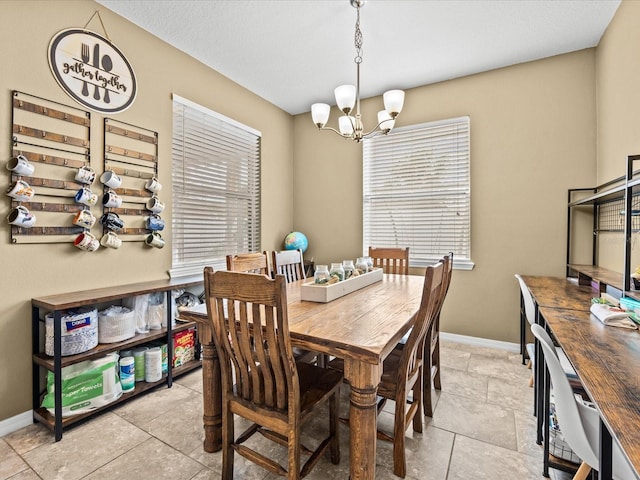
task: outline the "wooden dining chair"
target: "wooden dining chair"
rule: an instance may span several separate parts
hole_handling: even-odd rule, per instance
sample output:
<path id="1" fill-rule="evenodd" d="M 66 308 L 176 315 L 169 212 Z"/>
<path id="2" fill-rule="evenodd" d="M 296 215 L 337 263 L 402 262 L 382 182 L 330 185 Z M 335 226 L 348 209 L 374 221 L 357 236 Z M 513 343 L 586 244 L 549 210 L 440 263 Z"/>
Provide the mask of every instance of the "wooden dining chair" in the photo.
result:
<path id="1" fill-rule="evenodd" d="M 442 308 L 448 292 L 452 276 L 453 264 L 453 251 L 442 258 L 443 268 L 443 277 L 441 294 L 438 309 L 432 327 L 428 332 L 425 340 L 424 363 L 423 388 L 423 404 L 425 416 L 433 417 L 432 389 L 441 390 L 440 346 L 439 338 L 440 328 L 440 316 Z"/>
<path id="2" fill-rule="evenodd" d="M 287 283 L 304 279 L 306 278 L 304 264 L 303 255 L 301 249 L 294 250 L 272 251 L 272 267 L 274 275 L 281 274 L 285 276 Z"/>
<path id="3" fill-rule="evenodd" d="M 284 275 L 287 283 L 302 280 L 306 278 L 302 250 L 294 250 L 272 251 L 272 267 L 274 275 L 280 274 Z M 318 366 L 324 367 L 329 358 L 325 355 L 294 347 L 294 354 L 297 361 L 306 362 L 316 362 Z"/>
<path id="4" fill-rule="evenodd" d="M 338 464 L 340 459 L 338 426 L 339 390 L 343 380 L 342 373 L 306 363 L 297 363 L 294 358 L 288 327 L 286 284 L 284 276 L 278 274 L 274 280 L 262 275 L 224 271 L 214 272 L 210 266 L 204 270 L 206 306 L 221 364 L 222 390 L 222 479 L 232 480 L 235 452 L 271 472 L 292 479 L 300 479 L 307 475 L 326 450 L 330 448 L 332 463 Z M 301 445 L 301 426 L 318 413 L 314 407 L 325 402 L 329 403 L 329 432 L 314 451 Z M 287 467 L 246 445 L 245 441 L 257 432 L 288 449 Z M 253 424 L 237 437 L 234 430 L 234 414 L 247 419 Z M 301 450 L 311 455 L 301 468 Z"/>
<path id="5" fill-rule="evenodd" d="M 426 336 L 423 357 L 424 361 L 423 392 L 422 396 L 423 402 L 424 416 L 433 417 L 433 404 L 432 393 L 433 389 L 441 390 L 440 347 L 439 337 L 440 327 L 440 314 L 451 282 L 453 265 L 453 252 L 450 252 L 441 259 L 444 268 L 441 295 L 438 310 L 432 326 Z M 402 350 L 411 332 L 407 332 L 396 346 L 396 350 Z"/>
<path id="6" fill-rule="evenodd" d="M 373 266 L 379 268 L 383 268 L 384 273 L 409 275 L 409 248 L 378 248 L 369 246 L 368 253 L 373 261 Z"/>
<path id="7" fill-rule="evenodd" d="M 227 255 L 226 258 L 227 270 L 236 272 L 257 273 L 270 276 L 271 274 L 269 266 L 267 251 L 262 253 L 257 252 L 255 253 L 243 253 L 232 255 Z"/>
<path id="8" fill-rule="evenodd" d="M 376 393 L 381 398 L 377 406 L 379 414 L 388 399 L 395 401 L 394 426 L 393 436 L 378 429 L 377 435 L 379 439 L 393 442 L 394 474 L 402 478 L 406 477 L 405 431 L 412 422 L 414 431 L 421 433 L 423 429 L 422 420 L 422 397 L 423 359 L 426 335 L 436 318 L 441 301 L 444 273 L 444 264 L 440 262 L 426 268 L 423 291 L 419 308 L 414 317 L 410 333 L 402 349 L 394 349 L 383 362 L 383 373 Z M 329 367 L 344 371 L 344 362 L 340 359 L 335 359 L 329 362 Z M 408 397 L 411 391 L 412 398 Z"/>

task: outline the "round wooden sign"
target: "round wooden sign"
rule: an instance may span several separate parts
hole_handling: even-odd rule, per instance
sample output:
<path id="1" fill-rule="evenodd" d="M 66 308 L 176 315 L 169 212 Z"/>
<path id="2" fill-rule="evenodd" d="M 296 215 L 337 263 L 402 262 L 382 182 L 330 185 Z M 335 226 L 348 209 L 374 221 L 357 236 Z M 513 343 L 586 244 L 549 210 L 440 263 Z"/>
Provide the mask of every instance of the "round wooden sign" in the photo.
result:
<path id="1" fill-rule="evenodd" d="M 50 42 L 48 56 L 50 67 L 57 82 L 67 94 L 84 106 L 101 113 L 116 113 L 124 111 L 131 106 L 135 99 L 137 91 L 137 83 L 133 69 L 124 55 L 114 44 L 97 33 L 81 29 L 66 29 L 56 34 Z"/>

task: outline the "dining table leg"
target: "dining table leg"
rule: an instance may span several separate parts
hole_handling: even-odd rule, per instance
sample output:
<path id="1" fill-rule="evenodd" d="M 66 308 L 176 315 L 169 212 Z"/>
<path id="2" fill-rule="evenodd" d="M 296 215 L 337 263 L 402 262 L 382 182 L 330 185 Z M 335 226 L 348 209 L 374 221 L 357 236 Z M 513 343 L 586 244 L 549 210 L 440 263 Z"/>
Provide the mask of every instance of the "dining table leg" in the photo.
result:
<path id="1" fill-rule="evenodd" d="M 371 480 L 375 479 L 376 449 L 377 411 L 376 405 L 377 387 L 380 381 L 382 373 L 382 364 L 371 364 L 351 359 L 345 359 L 345 365 L 344 374 L 351 387 L 350 402 L 350 480 Z"/>
<path id="2" fill-rule="evenodd" d="M 213 338 L 211 329 L 209 324 L 203 322 L 198 324 L 198 334 L 202 349 L 203 400 L 203 420 L 205 436 L 203 443 L 203 448 L 205 452 L 216 452 L 222 448 L 222 399 L 221 376 L 219 359 Z"/>

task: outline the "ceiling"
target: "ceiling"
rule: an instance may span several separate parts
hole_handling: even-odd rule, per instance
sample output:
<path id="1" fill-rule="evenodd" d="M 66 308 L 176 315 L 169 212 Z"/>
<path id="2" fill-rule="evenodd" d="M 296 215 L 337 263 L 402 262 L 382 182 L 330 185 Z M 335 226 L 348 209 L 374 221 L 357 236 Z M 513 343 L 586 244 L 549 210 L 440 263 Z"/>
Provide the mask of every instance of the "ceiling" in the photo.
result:
<path id="1" fill-rule="evenodd" d="M 309 111 L 311 103 L 320 102 L 335 104 L 333 89 L 340 84 L 355 84 L 354 41 L 356 10 L 345 0 L 97 0 L 101 4 L 212 68 L 291 114 Z M 361 96 L 365 98 L 378 95 L 391 88 L 406 89 L 596 46 L 619 5 L 620 0 L 369 0 L 361 9 L 361 28 L 363 36 L 363 62 L 361 66 Z"/>

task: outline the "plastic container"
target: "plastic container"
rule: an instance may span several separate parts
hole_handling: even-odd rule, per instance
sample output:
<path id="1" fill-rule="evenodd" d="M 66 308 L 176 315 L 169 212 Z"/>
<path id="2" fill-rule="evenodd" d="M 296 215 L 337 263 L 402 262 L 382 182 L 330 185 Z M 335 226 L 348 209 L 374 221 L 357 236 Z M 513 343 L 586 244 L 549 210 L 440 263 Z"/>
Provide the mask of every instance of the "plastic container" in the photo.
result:
<path id="1" fill-rule="evenodd" d="M 120 381 L 122 388 L 123 393 L 130 392 L 135 389 L 135 360 L 133 356 L 127 356 L 121 358 L 119 363 L 120 365 Z"/>
<path id="2" fill-rule="evenodd" d="M 114 343 L 126 340 L 135 336 L 136 332 L 136 321 L 135 312 L 126 307 L 116 306 L 112 306 L 99 313 L 98 322 L 98 337 L 99 343 Z"/>
<path id="3" fill-rule="evenodd" d="M 156 382 L 162 379 L 162 352 L 160 347 L 153 347 L 146 350 L 144 355 L 145 361 L 145 372 L 144 376 L 145 382 L 151 383 Z"/>
<path id="4" fill-rule="evenodd" d="M 85 352 L 97 346 L 98 344 L 98 317 L 96 308 L 82 307 L 77 309 L 61 312 L 61 356 L 73 355 Z M 54 322 L 53 313 L 48 313 L 45 317 L 45 353 L 50 356 L 54 356 Z"/>
<path id="5" fill-rule="evenodd" d="M 135 380 L 136 382 L 145 380 L 145 351 L 149 349 L 146 347 L 140 347 L 133 350 L 133 354 L 135 362 Z"/>

